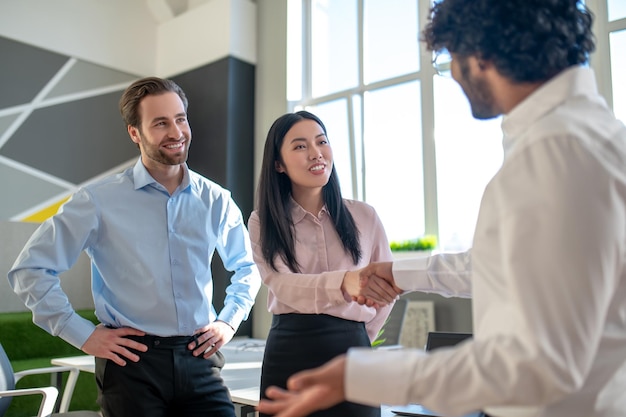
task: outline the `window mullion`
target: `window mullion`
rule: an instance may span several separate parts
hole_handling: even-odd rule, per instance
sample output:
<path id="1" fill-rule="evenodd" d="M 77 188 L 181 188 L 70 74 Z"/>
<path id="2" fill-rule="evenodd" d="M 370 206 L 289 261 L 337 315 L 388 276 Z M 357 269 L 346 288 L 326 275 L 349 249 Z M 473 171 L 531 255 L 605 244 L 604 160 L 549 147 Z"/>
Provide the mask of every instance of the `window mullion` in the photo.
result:
<path id="1" fill-rule="evenodd" d="M 596 39 L 596 50 L 591 56 L 589 62 L 595 73 L 599 91 L 604 97 L 610 107 L 613 108 L 612 93 L 612 81 L 610 59 L 610 40 L 608 27 L 607 25 L 608 17 L 607 0 L 587 0 L 586 4 L 595 16 L 593 27 L 593 31 Z"/>
<path id="2" fill-rule="evenodd" d="M 361 125 L 359 138 L 355 138 L 355 111 L 353 103 L 354 94 L 348 95 L 348 122 L 350 137 L 351 163 L 353 194 L 355 198 L 365 201 L 365 171 L 358 172 L 358 168 L 363 166 L 364 154 L 364 135 L 363 126 Z M 358 57 L 358 85 L 359 93 L 361 97 L 364 86 L 364 32 L 365 28 L 364 19 L 364 0 L 359 0 L 357 5 Z M 359 120 L 363 123 L 364 117 L 363 113 L 364 109 L 363 104 L 363 99 L 360 99 L 361 105 L 357 110 L 360 114 Z M 359 147 L 361 154 L 357 156 L 357 150 L 356 141 L 360 141 Z M 360 164 L 357 163 L 357 159 L 361 160 Z"/>
<path id="3" fill-rule="evenodd" d="M 307 102 L 312 98 L 312 25 L 313 27 L 312 18 L 312 0 L 303 0 L 303 11 L 302 16 L 303 34 L 302 38 L 303 46 L 303 65 L 302 100 L 303 104 Z"/>
<path id="4" fill-rule="evenodd" d="M 432 55 L 420 41 L 420 73 L 421 85 L 420 92 L 421 96 L 423 164 L 424 198 L 425 232 L 428 234 L 439 235 L 438 216 L 437 175 L 436 160 L 436 146 L 434 134 L 434 92 L 433 77 L 435 72 L 432 66 Z M 418 15 L 420 32 L 427 23 L 431 4 L 429 0 L 418 0 Z"/>

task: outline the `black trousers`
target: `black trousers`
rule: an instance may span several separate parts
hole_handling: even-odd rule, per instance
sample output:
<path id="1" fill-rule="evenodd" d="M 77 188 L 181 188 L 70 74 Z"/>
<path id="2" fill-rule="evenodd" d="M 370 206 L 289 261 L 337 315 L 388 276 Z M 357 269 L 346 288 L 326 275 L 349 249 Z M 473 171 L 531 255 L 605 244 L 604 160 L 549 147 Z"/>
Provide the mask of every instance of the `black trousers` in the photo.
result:
<path id="1" fill-rule="evenodd" d="M 146 335 L 128 337 L 149 346 L 147 352 L 135 352 L 141 357 L 138 362 L 127 361 L 126 366 L 120 366 L 107 359 L 96 358 L 96 380 L 98 388 L 98 401 L 105 417 L 235 417 L 234 408 L 228 391 L 222 380 L 220 373 L 225 361 L 223 356 L 219 351 L 208 359 L 194 356 L 187 346 L 195 337 L 162 337 Z"/>
<path id="2" fill-rule="evenodd" d="M 261 381 L 261 397 L 266 399 L 265 390 L 270 384 L 285 388 L 286 381 L 295 372 L 320 366 L 336 356 L 347 352 L 350 347 L 369 347 L 370 343 L 364 323 L 347 320 L 327 315 L 301 314 L 274 315 L 266 344 L 262 368 Z M 366 406 L 348 402 L 344 402 L 329 409 L 313 413 L 309 417 L 380 417 L 380 408 Z"/>

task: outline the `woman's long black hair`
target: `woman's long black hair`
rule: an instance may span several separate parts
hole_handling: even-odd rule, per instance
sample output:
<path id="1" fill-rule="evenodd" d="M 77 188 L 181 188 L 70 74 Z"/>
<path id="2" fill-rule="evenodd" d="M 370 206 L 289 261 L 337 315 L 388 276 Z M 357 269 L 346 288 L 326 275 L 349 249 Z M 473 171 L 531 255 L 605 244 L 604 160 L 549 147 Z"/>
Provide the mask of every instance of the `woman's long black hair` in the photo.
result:
<path id="1" fill-rule="evenodd" d="M 294 124 L 305 119 L 315 121 L 323 130 L 326 135 L 326 128 L 318 117 L 307 111 L 299 111 L 295 113 L 288 113 L 278 118 L 272 125 L 268 133 L 265 145 L 258 191 L 258 213 L 260 221 L 260 237 L 263 256 L 268 265 L 276 270 L 274 262 L 275 256 L 279 255 L 288 267 L 294 272 L 300 272 L 300 268 L 297 262 L 295 254 L 295 241 L 293 223 L 290 210 L 291 182 L 287 174 L 278 172 L 276 168 L 276 161 L 283 163 L 280 151 L 283 143 L 284 137 Z M 322 190 L 324 202 L 345 250 L 352 258 L 355 265 L 359 262 L 361 255 L 359 232 L 352 216 L 344 204 L 334 163 L 329 180 Z"/>

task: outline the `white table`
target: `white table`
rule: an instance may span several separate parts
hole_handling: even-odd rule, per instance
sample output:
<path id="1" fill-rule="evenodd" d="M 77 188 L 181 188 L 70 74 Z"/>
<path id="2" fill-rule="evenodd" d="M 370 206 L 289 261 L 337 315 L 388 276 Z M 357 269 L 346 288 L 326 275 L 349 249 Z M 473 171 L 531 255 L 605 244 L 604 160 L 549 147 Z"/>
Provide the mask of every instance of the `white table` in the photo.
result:
<path id="1" fill-rule="evenodd" d="M 232 400 L 239 410 L 240 417 L 245 417 L 251 413 L 255 413 L 255 407 L 258 403 L 261 368 L 265 344 L 265 340 L 245 338 L 234 338 L 225 346 L 220 349 L 226 360 L 225 365 L 220 374 L 229 390 Z M 51 364 L 59 366 L 73 366 L 84 372 L 95 373 L 95 358 L 90 355 L 75 356 L 51 359 Z"/>

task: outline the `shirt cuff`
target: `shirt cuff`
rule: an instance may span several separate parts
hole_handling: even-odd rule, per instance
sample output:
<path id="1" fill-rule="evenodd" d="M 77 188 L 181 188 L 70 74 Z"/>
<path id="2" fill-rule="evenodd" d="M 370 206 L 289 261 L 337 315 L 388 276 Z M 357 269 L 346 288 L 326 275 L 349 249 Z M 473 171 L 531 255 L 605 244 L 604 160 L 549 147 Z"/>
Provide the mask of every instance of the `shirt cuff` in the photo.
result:
<path id="1" fill-rule="evenodd" d="M 423 257 L 421 258 L 396 260 L 392 263 L 392 272 L 396 285 L 400 288 L 406 291 L 417 289 L 416 285 L 419 281 L 415 279 L 417 272 L 426 272 L 428 265 L 429 257 Z"/>
<path id="2" fill-rule="evenodd" d="M 411 367 L 407 367 L 406 360 L 407 353 L 404 349 L 392 350 L 386 350 L 363 348 L 352 348 L 348 351 L 346 365 L 346 374 L 344 385 L 347 401 L 355 402 L 373 406 L 378 406 L 382 404 L 388 404 L 399 405 L 407 403 L 410 389 Z M 389 381 L 395 381 L 391 385 Z M 417 354 L 425 354 L 421 352 Z"/>
<path id="3" fill-rule="evenodd" d="M 327 279 L 322 281 L 324 284 L 316 288 L 316 293 L 315 300 L 327 300 L 332 305 L 339 305 L 348 302 L 352 302 L 351 297 L 344 292 L 341 287 L 344 279 L 344 277 L 347 271 L 333 271 L 326 273 Z M 325 305 L 327 301 L 323 301 Z"/>
<path id="4" fill-rule="evenodd" d="M 216 320 L 222 321 L 226 323 L 231 326 L 236 332 L 246 315 L 244 311 L 236 305 L 225 305 L 223 309 L 220 312 Z"/>
<path id="5" fill-rule="evenodd" d="M 96 326 L 90 321 L 81 317 L 76 313 L 74 313 L 67 324 L 66 324 L 58 336 L 73 346 L 80 350 L 86 341 L 93 332 Z"/>

